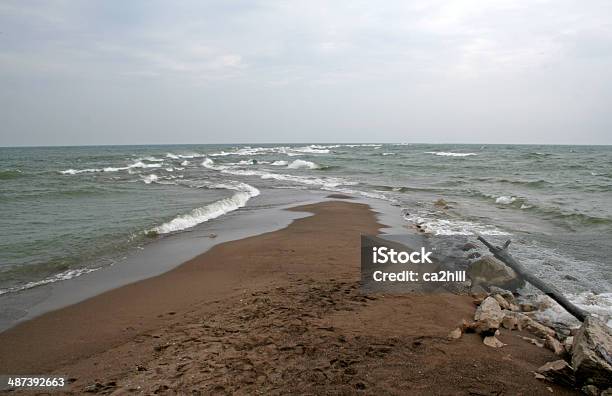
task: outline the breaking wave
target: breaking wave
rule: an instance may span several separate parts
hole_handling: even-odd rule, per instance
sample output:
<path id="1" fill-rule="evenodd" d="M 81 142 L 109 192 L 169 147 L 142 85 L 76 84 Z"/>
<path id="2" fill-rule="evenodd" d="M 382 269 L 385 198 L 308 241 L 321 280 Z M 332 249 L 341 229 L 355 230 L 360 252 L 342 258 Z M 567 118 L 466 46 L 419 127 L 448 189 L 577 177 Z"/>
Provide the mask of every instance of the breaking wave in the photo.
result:
<path id="1" fill-rule="evenodd" d="M 262 155 L 281 154 L 289 156 L 298 156 L 308 154 L 329 154 L 332 146 L 310 145 L 308 146 L 302 146 L 298 147 L 284 146 L 262 147 L 252 147 L 248 146 L 237 148 L 232 151 L 222 151 L 209 154 L 210 157 L 225 156 L 249 156 Z"/>
<path id="2" fill-rule="evenodd" d="M 516 197 L 510 196 L 501 196 L 497 198 L 496 198 L 495 202 L 498 204 L 502 204 L 507 205 L 513 203 L 515 200 L 516 202 Z"/>
<path id="3" fill-rule="evenodd" d="M 509 233 L 501 230 L 491 225 L 486 225 L 463 220 L 438 219 L 416 214 L 410 214 L 406 213 L 403 218 L 412 223 L 425 232 L 435 235 L 480 235 L 478 234 L 495 236 L 506 235 L 512 235 Z"/>
<path id="4" fill-rule="evenodd" d="M 142 178 L 144 183 L 149 184 L 150 184 L 159 180 L 159 177 L 155 174 L 151 174 L 146 176 L 145 176 Z"/>
<path id="5" fill-rule="evenodd" d="M 431 154 L 439 156 L 459 157 L 461 157 L 474 156 L 478 154 L 474 153 L 465 153 L 445 152 L 441 151 L 437 152 L 433 152 L 429 151 L 431 152 L 424 152 L 427 154 Z"/>
<path id="6" fill-rule="evenodd" d="M 237 169 L 234 167 L 223 165 L 215 165 L 213 159 L 207 158 L 202 162 L 202 166 L 208 169 L 215 170 L 226 174 L 230 174 L 240 176 L 256 176 L 262 179 L 271 179 L 290 182 L 305 185 L 317 186 L 331 188 L 343 185 L 351 185 L 358 184 L 355 182 L 350 182 L 340 178 L 334 177 L 325 177 L 303 176 L 273 173 L 261 170 L 255 170 Z"/>
<path id="7" fill-rule="evenodd" d="M 38 281 L 29 282 L 25 284 L 5 289 L 0 289 L 0 295 L 8 293 L 12 293 L 33 288 L 39 286 L 60 281 L 68 280 L 85 274 L 93 272 L 101 268 L 99 267 L 97 268 L 89 268 L 71 269 L 54 275 L 45 279 Z"/>
<path id="8" fill-rule="evenodd" d="M 124 167 L 115 167 L 95 168 L 79 169 L 81 170 L 69 169 L 58 172 L 61 174 L 68 175 L 72 175 L 84 173 L 116 172 L 138 168 L 158 168 L 162 167 L 162 163 L 158 163 L 148 164 L 141 161 L 136 161 L 135 163 L 128 165 Z"/>
<path id="9" fill-rule="evenodd" d="M 311 169 L 319 169 L 322 167 L 321 166 L 315 163 L 310 161 L 300 160 L 299 159 L 292 162 L 292 163 L 288 165 L 288 168 L 293 169 L 298 169 L 302 168 Z"/>
<path id="10" fill-rule="evenodd" d="M 202 223 L 216 218 L 245 206 L 250 198 L 260 195 L 260 191 L 256 188 L 245 183 L 236 183 L 234 184 L 218 184 L 213 186 L 217 188 L 224 188 L 238 191 L 230 197 L 219 200 L 207 205 L 193 210 L 189 213 L 179 216 L 166 223 L 146 231 L 148 235 L 166 234 L 191 228 Z"/>

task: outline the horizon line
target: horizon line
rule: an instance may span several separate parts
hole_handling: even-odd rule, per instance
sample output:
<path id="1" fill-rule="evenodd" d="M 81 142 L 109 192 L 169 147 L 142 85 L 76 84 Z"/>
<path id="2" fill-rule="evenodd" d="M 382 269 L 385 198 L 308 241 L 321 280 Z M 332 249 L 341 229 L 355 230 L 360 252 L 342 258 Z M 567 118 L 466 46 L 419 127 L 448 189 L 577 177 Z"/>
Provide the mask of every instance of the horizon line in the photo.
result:
<path id="1" fill-rule="evenodd" d="M 470 145 L 493 146 L 581 146 L 585 147 L 592 146 L 612 146 L 612 143 L 605 144 L 597 143 L 586 144 L 555 143 L 471 143 L 449 142 L 442 143 L 420 142 L 358 142 L 352 141 L 350 142 L 249 142 L 239 143 L 235 142 L 231 143 L 139 143 L 117 144 L 76 144 L 72 145 L 68 144 L 48 145 L 7 145 L 9 146 L 0 145 L 0 148 L 66 148 L 89 147 L 126 147 L 149 146 L 191 146 L 214 145 L 310 145 L 326 145 L 367 144 L 392 145 Z"/>

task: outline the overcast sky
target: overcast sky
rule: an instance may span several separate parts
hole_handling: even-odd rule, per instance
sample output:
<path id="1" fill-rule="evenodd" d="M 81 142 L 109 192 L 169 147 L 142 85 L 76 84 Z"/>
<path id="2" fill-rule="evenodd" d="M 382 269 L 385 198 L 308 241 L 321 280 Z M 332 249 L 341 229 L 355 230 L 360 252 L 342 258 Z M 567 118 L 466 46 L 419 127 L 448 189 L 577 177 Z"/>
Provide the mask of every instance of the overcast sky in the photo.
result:
<path id="1" fill-rule="evenodd" d="M 38 145 L 281 142 L 414 142 L 612 144 L 612 0 L 440 1 L 204 1 L 59 1 L 0 0 L 0 145 Z"/>

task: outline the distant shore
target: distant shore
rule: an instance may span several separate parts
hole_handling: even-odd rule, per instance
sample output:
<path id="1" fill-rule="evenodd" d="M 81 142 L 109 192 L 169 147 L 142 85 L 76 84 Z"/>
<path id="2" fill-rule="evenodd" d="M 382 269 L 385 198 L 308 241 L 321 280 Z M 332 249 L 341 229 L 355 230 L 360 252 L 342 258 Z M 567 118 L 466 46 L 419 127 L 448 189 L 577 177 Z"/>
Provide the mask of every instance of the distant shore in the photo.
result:
<path id="1" fill-rule="evenodd" d="M 251 394 L 323 393 L 458 394 L 549 394 L 548 385 L 557 394 L 572 394 L 568 390 L 535 379 L 532 372 L 555 357 L 552 352 L 528 343 L 503 329 L 499 339 L 508 346 L 498 349 L 485 346 L 478 334 L 467 334 L 453 342 L 446 336 L 463 320 L 474 316 L 472 297 L 447 294 L 398 296 L 364 296 L 359 294 L 359 234 L 376 234 L 382 226 L 369 206 L 344 200 L 345 196 L 335 196 L 338 200 L 292 208 L 314 215 L 296 220 L 284 229 L 217 245 L 207 252 L 162 275 L 115 289 L 77 304 L 41 316 L 0 333 L 0 373 L 13 374 L 57 373 L 71 378 L 70 393 L 88 391 L 108 394 L 120 390 L 142 393 L 228 393 Z"/>

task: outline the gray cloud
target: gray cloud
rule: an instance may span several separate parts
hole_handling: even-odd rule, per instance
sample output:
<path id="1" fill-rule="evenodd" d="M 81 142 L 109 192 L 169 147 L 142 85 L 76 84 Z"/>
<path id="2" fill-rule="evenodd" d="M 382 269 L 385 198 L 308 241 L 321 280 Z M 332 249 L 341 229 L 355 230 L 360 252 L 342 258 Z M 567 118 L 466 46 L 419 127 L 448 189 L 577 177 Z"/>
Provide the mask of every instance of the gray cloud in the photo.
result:
<path id="1" fill-rule="evenodd" d="M 0 145 L 348 141 L 612 144 L 610 105 L 612 97 L 612 4 L 607 1 L 411 1 L 385 2 L 384 7 L 366 1 L 310 1 L 280 2 L 264 1 L 210 2 L 120 1 L 86 2 L 61 0 L 44 2 L 3 1 L 0 5 L 0 99 Z"/>

